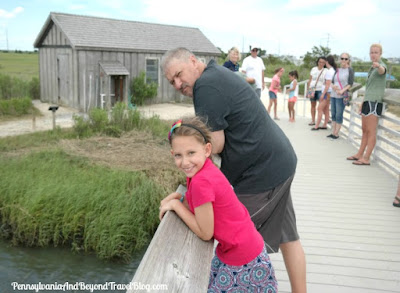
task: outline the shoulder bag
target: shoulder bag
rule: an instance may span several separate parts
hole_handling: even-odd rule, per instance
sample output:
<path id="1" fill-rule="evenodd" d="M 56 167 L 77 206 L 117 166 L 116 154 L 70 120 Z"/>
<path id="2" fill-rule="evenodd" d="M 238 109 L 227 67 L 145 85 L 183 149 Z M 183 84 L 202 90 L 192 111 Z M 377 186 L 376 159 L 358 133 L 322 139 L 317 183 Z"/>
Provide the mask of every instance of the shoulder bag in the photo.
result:
<path id="1" fill-rule="evenodd" d="M 343 97 L 343 103 L 345 106 L 349 106 L 349 102 L 350 100 L 348 91 L 346 90 L 341 96 L 342 99 Z M 339 74 L 339 69 L 337 69 L 337 78 L 341 89 L 343 89 L 343 88 L 340 81 Z"/>
<path id="2" fill-rule="evenodd" d="M 321 75 L 324 70 L 324 69 L 323 67 L 317 79 L 314 87 L 310 87 L 307 92 L 306 97 L 307 98 L 314 98 L 315 94 L 315 92 L 316 86 Z"/>

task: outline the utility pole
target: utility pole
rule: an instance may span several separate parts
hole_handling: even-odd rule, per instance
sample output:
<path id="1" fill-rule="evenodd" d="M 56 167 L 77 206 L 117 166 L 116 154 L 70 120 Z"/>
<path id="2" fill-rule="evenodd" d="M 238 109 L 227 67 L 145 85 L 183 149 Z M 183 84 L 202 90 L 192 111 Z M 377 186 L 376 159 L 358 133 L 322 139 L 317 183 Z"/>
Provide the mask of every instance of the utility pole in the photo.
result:
<path id="1" fill-rule="evenodd" d="M 329 45 L 330 35 L 328 32 L 327 37 L 327 48 L 329 48 Z"/>

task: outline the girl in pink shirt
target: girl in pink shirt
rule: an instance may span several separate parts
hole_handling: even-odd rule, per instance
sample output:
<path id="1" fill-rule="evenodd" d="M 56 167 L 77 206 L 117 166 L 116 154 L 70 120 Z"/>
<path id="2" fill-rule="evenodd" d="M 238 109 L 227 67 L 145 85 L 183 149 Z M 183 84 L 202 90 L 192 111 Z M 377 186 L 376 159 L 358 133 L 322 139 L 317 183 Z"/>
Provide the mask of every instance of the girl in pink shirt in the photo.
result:
<path id="1" fill-rule="evenodd" d="M 275 75 L 273 76 L 271 84 L 269 90 L 269 99 L 270 97 L 268 108 L 268 113 L 270 114 L 271 107 L 274 106 L 274 119 L 276 120 L 280 120 L 277 116 L 277 95 L 278 91 L 281 91 L 280 80 L 280 79 L 284 72 L 284 68 L 279 68 L 275 70 Z"/>
<path id="2" fill-rule="evenodd" d="M 219 242 L 216 248 L 214 257 L 211 264 L 211 268 L 208 292 L 217 292 L 243 289 L 247 292 L 251 291 L 257 292 L 262 289 L 266 292 L 277 292 L 277 283 L 274 271 L 264 245 L 263 239 L 256 229 L 245 206 L 240 203 L 229 182 L 219 169 L 210 161 L 211 149 L 211 132 L 199 118 L 192 118 L 174 123 L 169 134 L 169 139 L 171 146 L 171 152 L 178 168 L 187 175 L 187 192 L 183 195 L 176 192 L 169 195 L 161 201 L 160 210 L 160 221 L 168 210 L 174 210 L 177 214 L 195 234 L 203 240 L 207 241 L 214 238 Z"/>

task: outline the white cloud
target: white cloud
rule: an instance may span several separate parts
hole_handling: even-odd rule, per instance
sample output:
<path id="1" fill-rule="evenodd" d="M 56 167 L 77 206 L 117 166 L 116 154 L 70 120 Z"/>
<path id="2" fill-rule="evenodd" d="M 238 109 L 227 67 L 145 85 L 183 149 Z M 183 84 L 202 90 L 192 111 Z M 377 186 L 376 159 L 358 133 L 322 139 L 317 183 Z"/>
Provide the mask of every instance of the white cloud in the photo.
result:
<path id="1" fill-rule="evenodd" d="M 23 12 L 24 10 L 24 8 L 22 7 L 16 7 L 13 11 L 9 12 L 5 10 L 1 9 L 0 10 L 0 18 L 4 18 L 8 19 L 16 17 L 16 15 Z"/>

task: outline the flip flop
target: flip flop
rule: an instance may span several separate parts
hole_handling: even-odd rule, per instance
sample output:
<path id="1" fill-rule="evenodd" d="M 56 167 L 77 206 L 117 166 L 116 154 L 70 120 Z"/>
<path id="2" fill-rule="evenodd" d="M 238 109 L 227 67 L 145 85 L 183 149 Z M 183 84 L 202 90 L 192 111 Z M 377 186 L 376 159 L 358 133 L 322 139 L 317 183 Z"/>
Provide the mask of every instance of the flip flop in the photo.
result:
<path id="1" fill-rule="evenodd" d="M 347 157 L 346 159 L 352 161 L 357 161 L 360 159 L 354 156 L 349 156 L 351 157 Z"/>
<path id="2" fill-rule="evenodd" d="M 326 129 L 328 128 L 326 127 L 319 127 L 319 129 L 327 130 Z"/>
<path id="3" fill-rule="evenodd" d="M 400 198 L 397 196 L 395 196 L 395 200 L 399 201 L 399 203 L 394 203 L 393 201 L 393 206 L 398 207 L 400 207 Z"/>
<path id="4" fill-rule="evenodd" d="M 320 129 L 319 127 L 317 128 L 311 128 L 312 131 L 316 131 Z"/>
<path id="5" fill-rule="evenodd" d="M 311 126 L 314 126 L 315 124 L 316 123 L 312 122 L 307 125 Z"/>
<path id="6" fill-rule="evenodd" d="M 358 160 L 356 161 L 355 161 L 351 164 L 361 166 L 366 165 L 370 165 L 370 163 L 365 163 Z"/>

